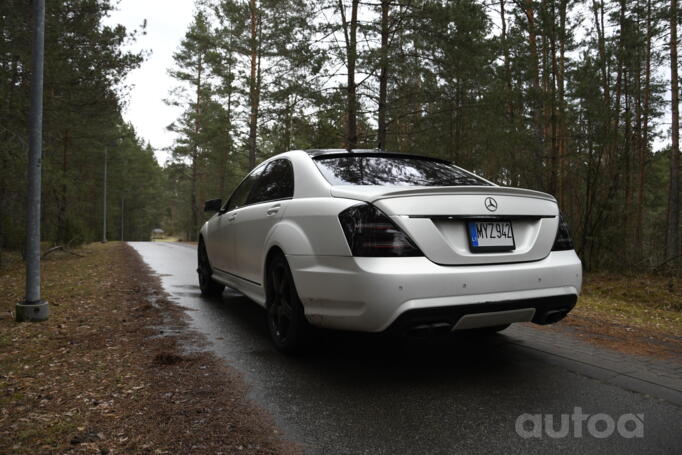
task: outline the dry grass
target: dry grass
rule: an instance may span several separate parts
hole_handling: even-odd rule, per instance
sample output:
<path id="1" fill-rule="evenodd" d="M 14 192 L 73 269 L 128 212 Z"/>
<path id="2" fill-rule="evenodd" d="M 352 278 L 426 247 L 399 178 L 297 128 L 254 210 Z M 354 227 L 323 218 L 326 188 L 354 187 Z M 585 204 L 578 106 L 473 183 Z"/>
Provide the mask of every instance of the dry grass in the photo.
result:
<path id="1" fill-rule="evenodd" d="M 582 294 L 575 309 L 563 323 L 579 330 L 579 334 L 591 341 L 624 352 L 673 358 L 682 358 L 682 279 L 662 276 L 644 275 L 587 274 Z"/>
<path id="2" fill-rule="evenodd" d="M 92 244 L 78 251 L 83 258 L 55 251 L 43 263 L 43 297 L 50 302 L 50 320 L 39 324 L 16 324 L 12 316 L 13 305 L 23 297 L 23 266 L 19 258 L 9 257 L 0 273 L 0 447 L 0 453 L 34 454 L 71 452 L 76 453 L 271 453 L 296 452 L 296 448 L 281 439 L 270 418 L 245 398 L 247 389 L 238 374 L 209 354 L 185 355 L 179 347 L 181 339 L 160 336 L 151 326 L 161 324 L 183 326 L 185 313 L 164 299 L 157 278 L 151 276 L 135 252 L 125 244 Z"/>

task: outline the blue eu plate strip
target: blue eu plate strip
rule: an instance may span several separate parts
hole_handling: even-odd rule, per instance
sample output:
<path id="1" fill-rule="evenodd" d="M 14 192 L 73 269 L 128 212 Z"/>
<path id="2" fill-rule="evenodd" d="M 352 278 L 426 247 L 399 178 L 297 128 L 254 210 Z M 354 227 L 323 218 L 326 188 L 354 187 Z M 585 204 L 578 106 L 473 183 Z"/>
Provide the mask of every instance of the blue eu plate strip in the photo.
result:
<path id="1" fill-rule="evenodd" d="M 468 222 L 470 234 L 471 242 L 472 246 L 478 246 L 478 238 L 477 234 L 476 223 L 472 222 Z"/>

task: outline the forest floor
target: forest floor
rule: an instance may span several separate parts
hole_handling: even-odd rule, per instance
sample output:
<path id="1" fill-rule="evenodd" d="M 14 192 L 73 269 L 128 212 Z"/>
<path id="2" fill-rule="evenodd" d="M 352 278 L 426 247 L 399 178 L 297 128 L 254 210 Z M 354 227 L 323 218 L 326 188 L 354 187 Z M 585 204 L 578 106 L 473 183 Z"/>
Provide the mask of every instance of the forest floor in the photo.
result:
<path id="1" fill-rule="evenodd" d="M 0 276 L 0 453 L 182 453 L 194 450 L 213 453 L 296 453 L 300 448 L 284 440 L 269 416 L 246 398 L 248 387 L 237 372 L 225 366 L 211 354 L 198 351 L 189 355 L 181 346 L 202 344 L 200 338 L 187 338 L 185 310 L 167 301 L 158 281 L 132 249 L 123 243 L 92 244 L 71 252 L 56 251 L 43 260 L 43 297 L 50 302 L 50 320 L 40 324 L 15 324 L 13 305 L 23 297 L 23 264 L 18 255 L 5 254 Z M 600 345 L 634 354 L 679 358 L 682 354 L 682 279 L 647 275 L 587 274 L 582 295 L 574 311 L 561 323 L 541 330 L 561 330 Z"/>
<path id="2" fill-rule="evenodd" d="M 627 275 L 596 273 L 585 275 L 582 293 L 575 308 L 560 324 L 547 327 L 568 329 L 571 333 L 592 343 L 627 353 L 668 358 L 682 358 L 682 278 L 647 274 Z"/>
<path id="3" fill-rule="evenodd" d="M 169 453 L 296 453 L 300 448 L 283 440 L 270 417 L 246 398 L 248 388 L 237 372 L 225 366 L 211 354 L 200 352 L 189 354 L 180 346 L 201 344 L 200 339 L 187 339 L 185 312 L 165 299 L 158 280 L 129 246 L 116 242 L 92 244 L 74 251 L 79 256 L 66 252 L 54 252 L 43 260 L 43 296 L 50 304 L 50 320 L 39 324 L 16 324 L 13 317 L 14 304 L 23 297 L 23 265 L 18 256 L 4 255 L 5 266 L 0 272 L 0 453 L 34 454 L 47 453 Z"/>

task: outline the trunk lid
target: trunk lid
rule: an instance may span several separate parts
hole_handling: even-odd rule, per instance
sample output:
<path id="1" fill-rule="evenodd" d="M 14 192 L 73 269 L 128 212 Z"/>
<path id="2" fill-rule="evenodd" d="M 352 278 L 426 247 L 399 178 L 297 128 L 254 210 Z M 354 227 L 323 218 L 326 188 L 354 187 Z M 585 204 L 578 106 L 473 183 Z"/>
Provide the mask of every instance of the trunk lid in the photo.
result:
<path id="1" fill-rule="evenodd" d="M 549 255 L 554 242 L 558 226 L 558 209 L 555 198 L 545 193 L 525 189 L 494 186 L 426 187 L 398 187 L 349 185 L 332 187 L 332 196 L 359 200 L 372 203 L 390 217 L 415 243 L 428 258 L 436 263 L 446 265 L 468 265 L 536 261 Z M 497 221 L 511 221 L 515 246 L 514 250 L 501 252 L 473 252 L 470 247 L 467 223 L 471 221 Z M 496 206 L 493 210 L 486 207 L 487 198 L 492 198 Z"/>

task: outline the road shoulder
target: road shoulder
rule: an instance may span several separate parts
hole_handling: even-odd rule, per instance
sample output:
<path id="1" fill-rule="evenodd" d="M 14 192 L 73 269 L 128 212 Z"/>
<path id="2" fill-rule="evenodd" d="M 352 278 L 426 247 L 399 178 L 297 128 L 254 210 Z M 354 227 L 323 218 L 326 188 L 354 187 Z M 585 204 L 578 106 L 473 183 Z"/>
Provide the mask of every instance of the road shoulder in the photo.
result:
<path id="1" fill-rule="evenodd" d="M 585 341 L 579 338 L 580 332 L 570 333 L 571 327 L 560 329 L 560 324 L 546 328 L 525 324 L 517 324 L 503 332 L 506 342 L 513 344 L 531 355 L 542 358 L 549 363 L 560 365 L 574 372 L 636 392 L 660 398 L 682 407 L 682 364 L 679 359 L 667 359 L 621 352 Z"/>
<path id="2" fill-rule="evenodd" d="M 199 347 L 202 340 L 188 331 L 184 310 L 169 302 L 161 289 L 158 277 L 154 276 L 133 249 L 126 244 L 110 243 L 105 245 L 93 244 L 79 252 L 80 256 L 67 254 L 51 255 L 43 264 L 44 296 L 51 304 L 50 320 L 40 324 L 16 324 L 11 317 L 11 309 L 23 290 L 21 267 L 2 269 L 0 340 L 0 453 L 80 452 L 185 453 L 194 450 L 204 453 L 297 453 L 299 448 L 285 440 L 269 415 L 246 398 L 248 388 L 239 373 Z"/>

